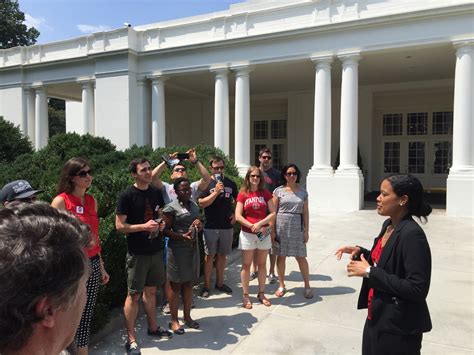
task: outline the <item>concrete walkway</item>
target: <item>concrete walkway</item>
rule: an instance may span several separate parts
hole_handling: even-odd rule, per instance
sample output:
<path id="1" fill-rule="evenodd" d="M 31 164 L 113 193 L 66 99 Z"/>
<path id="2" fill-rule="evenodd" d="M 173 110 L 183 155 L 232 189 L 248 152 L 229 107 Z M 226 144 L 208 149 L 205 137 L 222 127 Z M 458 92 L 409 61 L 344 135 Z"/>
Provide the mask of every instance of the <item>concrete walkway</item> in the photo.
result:
<path id="1" fill-rule="evenodd" d="M 347 256 L 339 262 L 334 257 L 335 250 L 340 246 L 357 244 L 370 247 L 384 220 L 372 208 L 348 214 L 329 214 L 312 216 L 308 256 L 312 284 L 316 296 L 310 301 L 303 297 L 303 285 L 295 259 L 287 259 L 287 293 L 281 300 L 272 295 L 278 285 L 267 285 L 267 293 L 273 304 L 268 308 L 256 302 L 257 281 L 252 281 L 250 290 L 254 307 L 248 311 L 241 308 L 240 265 L 239 251 L 234 251 L 226 273 L 226 283 L 235 290 L 232 296 L 213 293 L 209 299 L 196 298 L 192 317 L 202 325 L 200 330 L 186 329 L 185 335 L 176 335 L 171 340 L 157 340 L 146 335 L 146 319 L 141 315 L 137 326 L 139 343 L 143 354 L 156 354 L 163 352 L 179 354 L 220 352 L 238 354 L 360 354 L 362 330 L 367 310 L 356 311 L 356 303 L 361 282 L 361 278 L 347 278 L 345 270 Z M 474 246 L 474 231 L 473 220 L 447 217 L 444 210 L 435 210 L 424 227 L 430 243 L 433 261 L 432 281 L 428 301 L 434 329 L 424 336 L 422 352 L 426 354 L 474 354 L 473 264 Z M 121 321 L 115 324 L 115 330 L 91 347 L 91 354 L 124 354 L 125 332 Z M 170 316 L 159 315 L 158 321 L 161 326 L 167 326 Z"/>

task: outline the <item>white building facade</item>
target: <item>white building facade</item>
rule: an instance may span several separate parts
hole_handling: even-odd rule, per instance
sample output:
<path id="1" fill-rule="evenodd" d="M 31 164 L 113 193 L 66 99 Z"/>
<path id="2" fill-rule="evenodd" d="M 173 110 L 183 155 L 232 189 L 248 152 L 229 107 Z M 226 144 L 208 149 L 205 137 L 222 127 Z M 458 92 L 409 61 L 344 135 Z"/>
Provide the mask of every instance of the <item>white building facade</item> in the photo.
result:
<path id="1" fill-rule="evenodd" d="M 59 42 L 0 50 L 0 115 L 19 126 L 39 150 L 48 142 L 47 97 L 66 99 L 66 131 L 107 137 L 121 150 L 134 144 L 158 147 L 204 143 L 215 145 L 234 158 L 241 173 L 256 162 L 256 155 L 262 146 L 273 150 L 274 164 L 277 168 L 289 162 L 295 162 L 304 173 L 312 210 L 356 210 L 362 208 L 364 191 L 378 190 L 381 178 L 391 173 L 406 172 L 416 175 L 428 190 L 447 190 L 447 213 L 456 216 L 474 217 L 474 5 L 471 0 L 247 0 L 221 12 L 130 28 L 123 28 Z"/>

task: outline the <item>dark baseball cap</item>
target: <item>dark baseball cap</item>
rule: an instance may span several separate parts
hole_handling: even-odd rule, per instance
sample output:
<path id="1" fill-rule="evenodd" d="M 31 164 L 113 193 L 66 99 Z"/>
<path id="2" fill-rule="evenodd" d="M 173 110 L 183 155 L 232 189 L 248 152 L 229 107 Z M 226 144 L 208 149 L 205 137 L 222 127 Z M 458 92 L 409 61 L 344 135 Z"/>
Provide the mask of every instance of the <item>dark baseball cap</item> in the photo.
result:
<path id="1" fill-rule="evenodd" d="M 24 180 L 17 180 L 4 185 L 0 193 L 0 200 L 2 203 L 9 202 L 16 200 L 28 198 L 33 196 L 43 191 L 41 190 L 36 190 L 32 187 L 28 181 Z"/>

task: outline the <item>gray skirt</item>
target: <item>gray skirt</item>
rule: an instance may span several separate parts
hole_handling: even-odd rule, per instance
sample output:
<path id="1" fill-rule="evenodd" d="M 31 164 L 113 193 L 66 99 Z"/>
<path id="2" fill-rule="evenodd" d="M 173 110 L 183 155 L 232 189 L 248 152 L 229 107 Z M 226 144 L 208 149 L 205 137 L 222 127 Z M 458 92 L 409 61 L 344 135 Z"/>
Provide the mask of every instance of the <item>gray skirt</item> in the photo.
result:
<path id="1" fill-rule="evenodd" d="M 195 282 L 198 280 L 200 272 L 200 262 L 199 247 L 196 238 L 194 242 L 181 243 L 178 245 L 168 245 L 167 260 L 167 276 L 169 281 L 176 283 Z"/>
<path id="2" fill-rule="evenodd" d="M 302 216 L 301 214 L 281 213 L 277 213 L 276 220 L 276 238 L 278 242 L 273 247 L 273 254 L 281 256 L 290 256 L 307 257 L 307 252 L 306 245 L 304 242 L 304 234 Z"/>

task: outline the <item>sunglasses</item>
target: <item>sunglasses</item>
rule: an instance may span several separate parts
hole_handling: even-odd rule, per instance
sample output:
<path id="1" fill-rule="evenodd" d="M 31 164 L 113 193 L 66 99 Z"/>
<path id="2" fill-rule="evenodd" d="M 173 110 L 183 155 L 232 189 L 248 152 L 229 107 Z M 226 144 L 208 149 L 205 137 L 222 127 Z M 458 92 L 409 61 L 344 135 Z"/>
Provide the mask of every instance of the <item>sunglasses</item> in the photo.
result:
<path id="1" fill-rule="evenodd" d="M 187 170 L 184 168 L 177 168 L 172 171 L 176 172 L 184 172 Z"/>
<path id="2" fill-rule="evenodd" d="M 295 176 L 299 175 L 295 172 L 289 172 L 284 174 L 286 175 L 284 176 Z"/>
<path id="3" fill-rule="evenodd" d="M 258 175 L 251 174 L 250 177 L 253 178 L 259 178 L 262 176 Z"/>
<path id="4" fill-rule="evenodd" d="M 273 158 L 270 156 L 261 156 L 262 159 L 266 160 L 270 160 Z"/>
<path id="5" fill-rule="evenodd" d="M 89 170 L 85 170 L 78 172 L 80 173 L 75 174 L 75 176 L 79 176 L 80 178 L 84 178 L 88 176 L 86 175 L 92 176 L 92 171 L 90 168 Z"/>
<path id="6" fill-rule="evenodd" d="M 215 167 L 210 167 L 214 170 L 224 170 L 224 166 L 217 166 Z"/>

